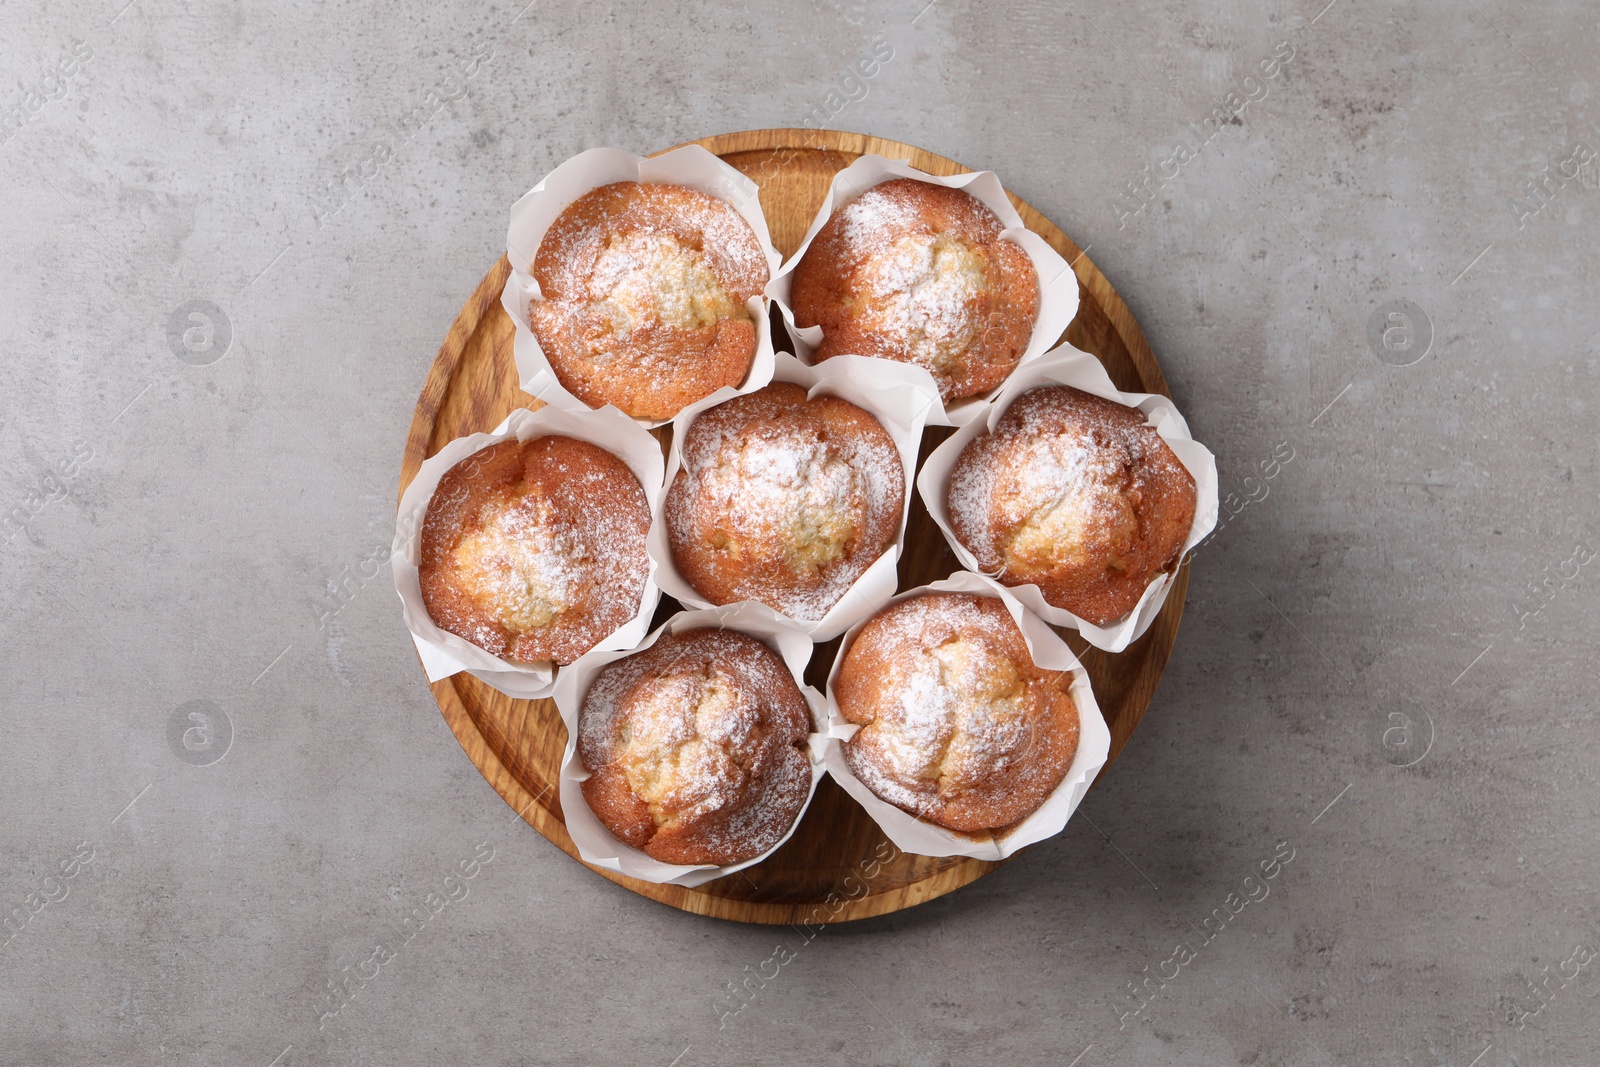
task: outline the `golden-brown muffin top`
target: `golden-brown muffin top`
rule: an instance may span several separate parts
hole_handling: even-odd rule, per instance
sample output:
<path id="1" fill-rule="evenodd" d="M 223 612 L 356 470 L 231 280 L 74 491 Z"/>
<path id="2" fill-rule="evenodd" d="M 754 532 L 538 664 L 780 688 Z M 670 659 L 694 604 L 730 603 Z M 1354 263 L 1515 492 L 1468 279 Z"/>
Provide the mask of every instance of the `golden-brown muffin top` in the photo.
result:
<path id="1" fill-rule="evenodd" d="M 697 416 L 684 437 L 683 465 L 668 492 L 664 516 L 675 564 L 684 577 L 707 600 L 720 604 L 753 599 L 795 619 L 819 620 L 894 541 L 904 497 L 905 475 L 894 440 L 869 412 L 838 397 L 820 396 L 808 400 L 804 389 L 792 383 L 776 383 L 754 393 L 732 399 Z"/>
<path id="2" fill-rule="evenodd" d="M 986 571 L 998 571 L 997 579 L 1007 585 L 1038 584 L 1046 601 L 1100 626 L 1116 621 L 1135 607 L 1152 578 L 1176 565 L 1194 518 L 1197 496 L 1194 478 L 1140 411 L 1069 386 L 1050 386 L 1029 390 L 1014 401 L 992 430 L 969 441 L 952 470 L 947 499 L 952 531 Z"/>
<path id="3" fill-rule="evenodd" d="M 769 264 L 753 230 L 729 203 L 682 185 L 618 182 L 592 190 L 564 209 L 543 237 L 530 268 L 543 296 L 530 304 L 530 323 L 561 385 L 592 407 L 611 403 L 635 417 L 666 418 L 722 386 L 740 384 L 750 367 L 758 334 L 745 302 L 761 294 L 770 276 Z"/>
<path id="4" fill-rule="evenodd" d="M 910 179 L 897 179 L 878 184 L 836 210 L 818 233 L 793 273 L 791 300 L 799 326 L 822 326 L 824 339 L 812 358 L 857 354 L 914 363 L 931 371 L 946 402 L 982 394 L 1000 384 L 1020 360 L 1030 341 L 1039 308 L 1039 283 L 1031 261 L 1020 247 L 999 237 L 1004 228 L 995 213 L 966 191 Z"/>
<path id="5" fill-rule="evenodd" d="M 781 657 L 760 640 L 738 632 L 706 628 L 663 634 L 650 649 L 611 663 L 598 674 L 583 701 L 579 719 L 578 755 L 590 775 L 582 787 L 591 809 L 620 840 L 666 863 L 727 865 L 750 858 L 771 848 L 791 828 L 810 789 L 811 769 L 804 747 L 812 726 L 806 702 Z"/>
<path id="6" fill-rule="evenodd" d="M 951 829 L 968 832 L 1007 827 L 1031 815 L 1062 781 L 1076 752 L 1079 730 L 1077 709 L 1070 694 L 1071 674 L 1037 667 L 1015 621 L 999 598 L 936 591 L 909 598 L 884 609 L 858 632 L 846 652 L 833 690 L 841 715 L 862 727 L 844 746 L 845 760 L 854 774 L 878 796 L 902 809 Z"/>
<path id="7" fill-rule="evenodd" d="M 645 544 L 650 518 L 647 498 L 637 478 L 621 459 L 589 442 L 558 435 L 497 443 L 459 462 L 442 477 L 427 510 L 421 534 L 419 576 L 424 603 L 435 624 L 497 655 L 515 661 L 569 663 L 636 615 L 650 569 Z"/>

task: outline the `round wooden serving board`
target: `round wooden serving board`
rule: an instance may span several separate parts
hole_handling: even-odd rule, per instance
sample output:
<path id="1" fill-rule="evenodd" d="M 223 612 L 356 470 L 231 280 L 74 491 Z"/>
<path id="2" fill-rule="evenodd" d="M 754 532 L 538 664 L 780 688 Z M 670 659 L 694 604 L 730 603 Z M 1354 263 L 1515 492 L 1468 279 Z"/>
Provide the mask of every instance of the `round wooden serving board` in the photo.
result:
<path id="1" fill-rule="evenodd" d="M 643 882 L 591 867 L 599 875 L 636 893 L 687 911 L 724 919 L 771 924 L 840 922 L 878 915 L 921 904 L 977 879 L 999 865 L 970 859 L 891 855 L 892 846 L 860 807 L 830 779 L 824 777 L 796 833 L 778 852 L 754 867 L 692 889 Z M 457 437 L 494 428 L 514 409 L 541 405 L 519 389 L 512 351 L 513 327 L 499 300 L 510 267 L 503 256 L 488 272 L 449 330 L 422 389 L 407 439 L 400 480 L 402 493 L 423 460 Z M 431 686 L 441 711 L 468 756 L 507 803 L 541 834 L 577 860 L 578 852 L 566 832 L 556 782 L 567 734 L 552 701 L 512 700 L 463 672 Z M 756 181 L 773 242 L 785 258 L 797 249 L 835 173 L 863 154 L 878 153 L 940 176 L 971 169 L 913 146 L 857 134 L 776 128 L 715 136 L 698 142 Z M 1065 338 L 1100 358 L 1118 389 L 1167 394 L 1164 378 L 1134 319 L 1111 285 L 1073 241 L 1027 204 L 1011 196 L 1025 223 L 1072 263 L 1081 287 L 1080 309 Z M 1074 633 L 1064 634 L 1083 660 L 1111 732 L 1110 761 L 1122 750 L 1151 700 L 1179 627 L 1188 576 L 1186 564 L 1158 618 L 1144 637 L 1116 656 L 1090 648 Z M 901 590 L 946 577 L 960 567 L 918 499 L 914 498 L 900 568 Z M 839 642 L 820 644 L 807 678 L 820 688 Z M 924 457 L 951 431 L 930 428 L 922 444 Z"/>

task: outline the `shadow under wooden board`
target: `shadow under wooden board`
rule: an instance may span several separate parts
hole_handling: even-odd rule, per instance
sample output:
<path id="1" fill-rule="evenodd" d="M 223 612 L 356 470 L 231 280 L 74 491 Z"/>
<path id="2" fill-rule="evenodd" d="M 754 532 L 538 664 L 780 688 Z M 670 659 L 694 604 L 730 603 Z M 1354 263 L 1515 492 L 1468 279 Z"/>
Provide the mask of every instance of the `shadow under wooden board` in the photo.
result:
<path id="1" fill-rule="evenodd" d="M 593 867 L 595 873 L 641 895 L 683 910 L 723 919 L 771 924 L 846 922 L 912 907 L 966 885 L 999 865 L 979 860 L 898 855 L 881 864 L 875 858 L 890 854 L 887 839 L 859 806 L 825 777 L 793 838 L 760 865 L 692 889 L 643 882 Z M 513 325 L 498 301 L 510 267 L 504 257 L 494 264 L 453 323 L 422 388 L 407 441 L 400 480 L 402 494 L 422 462 L 456 437 L 494 428 L 512 409 L 541 405 L 519 389 L 512 351 Z M 514 700 L 463 673 L 430 685 L 442 712 L 466 754 L 520 817 L 576 860 L 579 856 L 565 829 L 556 782 L 567 733 L 551 700 Z M 756 181 L 774 244 L 786 258 L 798 247 L 836 172 L 867 152 L 903 160 L 934 175 L 962 174 L 970 168 L 909 145 L 857 134 L 776 128 L 709 137 L 698 142 Z M 1100 358 L 1118 389 L 1166 394 L 1165 380 L 1140 330 L 1118 294 L 1071 240 L 1029 205 L 1011 196 L 1024 221 L 1072 264 L 1080 284 L 1081 308 L 1065 337 Z M 1063 632 L 1087 668 L 1111 733 L 1110 760 L 1116 760 L 1153 696 L 1178 629 L 1188 578 L 1186 564 L 1151 630 L 1120 655 L 1089 649 L 1075 633 Z M 900 568 L 901 590 L 939 579 L 960 568 L 920 501 L 914 498 Z M 819 646 L 807 678 L 819 686 L 837 649 L 837 640 Z M 950 431 L 930 428 L 922 444 L 925 456 Z"/>

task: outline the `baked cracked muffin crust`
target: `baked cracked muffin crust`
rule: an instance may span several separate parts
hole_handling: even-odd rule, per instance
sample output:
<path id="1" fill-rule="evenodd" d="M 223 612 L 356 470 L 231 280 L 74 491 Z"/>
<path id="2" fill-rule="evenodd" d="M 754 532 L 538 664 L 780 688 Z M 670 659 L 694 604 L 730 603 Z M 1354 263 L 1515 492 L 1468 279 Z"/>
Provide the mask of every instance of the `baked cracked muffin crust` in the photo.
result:
<path id="1" fill-rule="evenodd" d="M 759 639 L 733 631 L 706 628 L 664 634 L 650 648 L 607 665 L 596 677 L 580 706 L 577 756 L 590 774 L 580 787 L 593 813 L 621 841 L 664 863 L 721 866 L 742 862 L 773 848 L 795 823 L 809 795 L 812 771 L 805 747 L 812 724 L 807 704 L 781 657 Z"/>
<path id="2" fill-rule="evenodd" d="M 757 345 L 757 328 L 745 302 L 761 295 L 770 276 L 768 261 L 753 230 L 729 203 L 682 185 L 621 182 L 599 187 L 576 200 L 557 217 L 541 241 L 530 269 L 543 294 L 529 305 L 530 324 L 561 386 L 593 408 L 611 403 L 630 416 L 663 420 L 721 387 L 739 385 L 749 372 Z"/>
<path id="3" fill-rule="evenodd" d="M 1069 386 L 1048 386 L 1026 391 L 1013 402 L 992 430 L 973 438 L 958 457 L 948 484 L 947 511 L 954 535 L 1005 586 L 1036 584 L 1047 602 L 1101 627 L 1117 621 L 1135 607 L 1153 578 L 1176 567 L 1196 513 L 1196 481 L 1141 411 Z"/>
<path id="4" fill-rule="evenodd" d="M 895 542 L 904 498 L 905 473 L 892 437 L 868 411 L 838 397 L 820 396 L 808 400 L 806 390 L 793 383 L 774 383 L 756 392 L 735 398 L 699 414 L 684 436 L 683 465 L 669 489 L 663 514 L 674 563 L 686 581 L 714 605 L 754 599 L 793 619 L 811 622 L 822 619 L 843 594 Z"/>
<path id="5" fill-rule="evenodd" d="M 645 541 L 651 519 L 647 498 L 637 478 L 621 459 L 590 442 L 553 434 L 521 443 L 512 439 L 492 445 L 455 464 L 441 479 L 428 506 L 421 532 L 419 578 L 424 605 L 435 624 L 496 655 L 512 661 L 569 663 L 636 615 L 650 570 Z"/>
<path id="6" fill-rule="evenodd" d="M 835 355 L 853 354 L 893 359 L 922 366 L 932 374 L 946 403 L 982 394 L 999 385 L 1015 367 L 1029 344 L 1039 309 L 1039 283 L 1033 264 L 1021 247 L 1000 237 L 1003 226 L 993 211 L 966 191 L 909 179 L 895 179 L 876 185 L 834 212 L 816 236 L 792 274 L 791 302 L 798 326 L 821 326 L 824 338 L 812 358 L 819 361 Z"/>
<path id="7" fill-rule="evenodd" d="M 868 622 L 848 646 L 833 691 L 841 715 L 862 728 L 842 747 L 849 770 L 880 798 L 939 826 L 968 833 L 1007 828 L 1035 812 L 1062 781 L 1078 750 L 1079 714 L 1070 693 L 1072 674 L 1037 667 L 1015 621 L 999 598 L 931 591 L 892 604 Z"/>

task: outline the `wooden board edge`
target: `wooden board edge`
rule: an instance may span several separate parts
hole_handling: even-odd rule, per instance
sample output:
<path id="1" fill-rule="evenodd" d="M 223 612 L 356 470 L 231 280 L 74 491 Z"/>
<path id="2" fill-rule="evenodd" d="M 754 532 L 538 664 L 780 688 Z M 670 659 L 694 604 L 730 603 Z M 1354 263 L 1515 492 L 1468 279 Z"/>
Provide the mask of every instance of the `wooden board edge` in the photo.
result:
<path id="1" fill-rule="evenodd" d="M 469 761 L 516 814 L 544 838 L 577 863 L 622 888 L 674 909 L 713 918 L 764 925 L 816 924 L 825 904 L 787 905 L 715 896 L 692 888 L 639 881 L 585 862 L 559 819 L 512 774 L 486 740 L 454 688 L 453 679 L 447 678 L 429 685 L 446 722 Z M 1001 864 L 967 860 L 914 884 L 844 902 L 837 912 L 825 916 L 828 924 L 875 917 L 931 900 L 972 882 Z"/>
<path id="2" fill-rule="evenodd" d="M 408 431 L 397 492 L 397 505 L 428 452 L 428 447 L 441 403 L 455 366 L 463 354 L 466 342 L 473 336 L 483 315 L 497 304 L 511 268 L 508 260 L 503 253 L 469 297 L 447 331 L 425 377 Z"/>
<path id="3" fill-rule="evenodd" d="M 1166 666 L 1176 642 L 1176 638 L 1183 612 L 1189 577 L 1189 561 L 1185 560 L 1175 578 L 1168 595 L 1168 601 L 1152 625 L 1159 651 L 1150 654 L 1141 673 L 1141 684 L 1148 687 L 1148 692 L 1143 699 L 1136 715 L 1123 726 L 1126 734 L 1120 745 L 1113 745 L 1113 751 L 1091 785 L 1091 790 L 1116 762 L 1147 714 L 1164 676 Z"/>
<path id="4" fill-rule="evenodd" d="M 560 820 L 521 785 L 489 745 L 448 679 L 430 685 L 444 718 L 467 757 L 508 805 L 542 836 L 583 866 L 625 889 L 678 910 L 720 919 L 771 925 L 815 921 L 820 904 L 786 905 L 714 896 L 695 890 L 634 880 L 583 862 Z M 403 494 L 426 455 L 443 397 L 455 366 L 485 313 L 496 305 L 511 267 L 503 253 L 458 313 L 431 364 L 409 426 L 397 497 Z M 970 168 L 912 145 L 854 132 L 774 128 L 710 136 L 693 142 L 719 155 L 784 147 L 800 136 L 817 150 L 911 158 L 930 173 L 951 174 L 969 172 Z M 1056 236 L 1078 279 L 1100 305 L 1152 391 L 1170 395 L 1165 378 L 1144 335 L 1118 293 L 1095 264 L 1065 233 L 1016 195 L 1009 194 L 1030 227 L 1045 236 Z M 925 903 L 973 882 L 1002 864 L 968 859 L 913 884 L 844 902 L 838 913 L 826 916 L 829 924 L 866 919 Z M 1156 624 L 1171 633 L 1148 668 L 1152 697 L 1174 645 L 1188 579 L 1187 562 Z M 1150 705 L 1148 697 L 1126 732 L 1131 736 Z"/>

